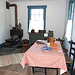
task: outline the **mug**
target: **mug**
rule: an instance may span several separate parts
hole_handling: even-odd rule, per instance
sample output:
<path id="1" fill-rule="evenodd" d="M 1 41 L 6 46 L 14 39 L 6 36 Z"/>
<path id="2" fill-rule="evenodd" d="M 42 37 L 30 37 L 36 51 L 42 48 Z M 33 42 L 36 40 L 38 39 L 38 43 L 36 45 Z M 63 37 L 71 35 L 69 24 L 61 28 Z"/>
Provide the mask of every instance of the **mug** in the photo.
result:
<path id="1" fill-rule="evenodd" d="M 50 43 L 47 43 L 47 47 L 50 47 Z"/>

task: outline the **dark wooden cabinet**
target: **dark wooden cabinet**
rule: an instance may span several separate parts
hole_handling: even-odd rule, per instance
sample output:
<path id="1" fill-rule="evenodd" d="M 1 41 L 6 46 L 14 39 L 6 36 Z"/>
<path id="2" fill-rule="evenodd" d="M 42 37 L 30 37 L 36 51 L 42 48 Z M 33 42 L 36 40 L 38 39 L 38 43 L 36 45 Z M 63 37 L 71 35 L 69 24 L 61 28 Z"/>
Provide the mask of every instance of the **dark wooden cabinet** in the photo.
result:
<path id="1" fill-rule="evenodd" d="M 48 37 L 44 37 L 44 33 L 29 33 L 29 37 L 30 43 L 31 44 L 35 42 L 37 41 L 35 40 L 44 40 L 46 38 L 53 37 L 53 32 L 52 30 L 49 34 L 48 32 Z"/>

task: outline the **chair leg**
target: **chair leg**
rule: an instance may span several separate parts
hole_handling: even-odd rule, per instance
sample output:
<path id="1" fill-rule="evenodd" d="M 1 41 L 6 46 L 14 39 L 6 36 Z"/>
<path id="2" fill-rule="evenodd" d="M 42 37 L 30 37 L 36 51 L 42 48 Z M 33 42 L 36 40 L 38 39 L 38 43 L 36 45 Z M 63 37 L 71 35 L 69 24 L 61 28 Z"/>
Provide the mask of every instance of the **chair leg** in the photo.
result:
<path id="1" fill-rule="evenodd" d="M 45 67 L 45 75 L 47 75 L 47 72 Z"/>
<path id="2" fill-rule="evenodd" d="M 71 75 L 73 75 L 73 65 L 71 64 L 67 64 L 68 70 L 69 71 Z"/>
<path id="3" fill-rule="evenodd" d="M 30 75 L 30 67 L 27 67 L 27 75 Z"/>
<path id="4" fill-rule="evenodd" d="M 75 73 L 74 72 L 74 68 L 73 70 L 74 65 L 72 65 L 72 73 L 71 74 Z"/>

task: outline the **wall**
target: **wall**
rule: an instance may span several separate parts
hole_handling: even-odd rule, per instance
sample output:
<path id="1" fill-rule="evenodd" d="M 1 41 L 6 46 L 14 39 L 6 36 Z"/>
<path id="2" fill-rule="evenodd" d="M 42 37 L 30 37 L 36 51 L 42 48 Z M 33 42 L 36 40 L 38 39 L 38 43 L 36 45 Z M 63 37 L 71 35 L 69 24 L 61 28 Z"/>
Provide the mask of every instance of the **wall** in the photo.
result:
<path id="1" fill-rule="evenodd" d="M 62 38 L 65 30 L 66 20 L 66 11 L 67 13 L 66 8 L 67 4 L 66 6 L 67 3 L 65 3 L 69 0 L 52 0 L 48 1 L 33 1 L 19 2 L 10 2 L 13 3 L 17 4 L 18 8 L 18 24 L 19 22 L 23 25 L 22 26 L 24 32 L 23 35 L 24 33 L 23 38 L 27 38 L 28 40 L 29 36 L 27 32 L 28 26 L 28 11 L 27 6 L 32 5 L 47 5 L 46 14 L 46 29 L 47 33 L 49 29 L 50 30 L 54 31 L 54 37 L 57 38 L 59 37 Z M 11 25 L 14 26 L 15 26 L 14 17 L 14 8 L 11 8 Z"/>
<path id="2" fill-rule="evenodd" d="M 10 16 L 9 12 L 10 14 L 9 10 L 6 9 L 6 0 L 0 0 L 0 44 L 4 43 L 6 41 L 4 40 L 10 37 L 9 34 L 10 34 L 9 32 L 10 26 L 9 28 L 10 22 L 10 17 L 8 16 Z"/>

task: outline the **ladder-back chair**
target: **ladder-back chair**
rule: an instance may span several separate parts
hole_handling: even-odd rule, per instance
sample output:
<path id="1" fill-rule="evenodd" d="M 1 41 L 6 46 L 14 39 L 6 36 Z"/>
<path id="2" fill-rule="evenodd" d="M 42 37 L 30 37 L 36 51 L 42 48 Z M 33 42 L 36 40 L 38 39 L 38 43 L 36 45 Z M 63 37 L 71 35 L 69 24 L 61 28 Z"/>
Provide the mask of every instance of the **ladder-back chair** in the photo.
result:
<path id="1" fill-rule="evenodd" d="M 74 71 L 74 67 L 75 57 L 75 41 L 74 43 L 71 39 L 71 44 L 70 49 L 69 56 L 65 56 L 67 66 L 68 70 L 72 71 L 71 72 L 71 75 L 72 75 Z"/>

